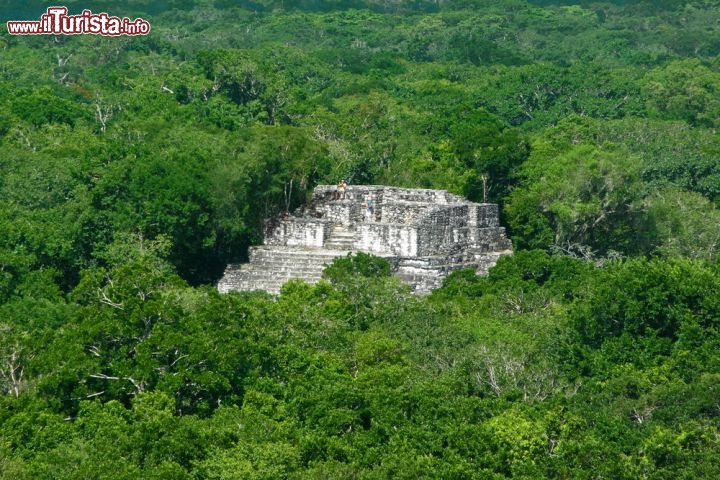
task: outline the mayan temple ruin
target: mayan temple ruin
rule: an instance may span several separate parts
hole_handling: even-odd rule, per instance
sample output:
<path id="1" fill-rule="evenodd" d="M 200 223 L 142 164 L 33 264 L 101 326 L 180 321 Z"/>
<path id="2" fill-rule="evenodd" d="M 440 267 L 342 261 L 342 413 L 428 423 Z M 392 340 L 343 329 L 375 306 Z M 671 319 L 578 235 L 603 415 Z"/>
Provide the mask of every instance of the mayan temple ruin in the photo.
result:
<path id="1" fill-rule="evenodd" d="M 379 186 L 349 186 L 342 195 L 335 186 L 321 185 L 316 188 L 311 201 L 293 213 L 267 222 L 264 245 L 249 248 L 249 263 L 229 265 L 218 285 L 219 292 L 261 290 L 276 294 L 287 280 L 297 278 L 313 283 L 320 279 L 323 269 L 335 258 L 345 256 L 352 252 L 365 252 L 387 259 L 398 278 L 410 285 L 415 293 L 424 294 L 441 285 L 443 280 L 451 271 L 472 267 L 479 274 L 486 274 L 499 256 L 511 253 L 511 245 L 498 221 L 498 206 L 494 204 L 478 204 L 442 190 L 414 189 Z"/>

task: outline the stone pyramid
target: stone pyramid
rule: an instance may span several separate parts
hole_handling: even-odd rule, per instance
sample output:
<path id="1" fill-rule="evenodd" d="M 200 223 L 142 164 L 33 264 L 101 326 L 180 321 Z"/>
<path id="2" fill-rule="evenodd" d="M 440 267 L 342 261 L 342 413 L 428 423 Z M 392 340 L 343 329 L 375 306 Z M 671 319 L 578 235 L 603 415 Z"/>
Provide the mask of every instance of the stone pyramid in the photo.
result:
<path id="1" fill-rule="evenodd" d="M 410 285 L 415 293 L 424 294 L 441 285 L 443 280 L 450 272 L 463 268 L 474 268 L 478 274 L 486 274 L 499 256 L 512 253 L 512 246 L 498 220 L 497 204 L 475 203 L 442 190 L 412 189 L 383 186 L 349 186 L 342 195 L 335 186 L 321 185 L 316 188 L 311 201 L 293 213 L 266 221 L 265 244 L 249 248 L 249 263 L 228 265 L 218 285 L 219 292 L 262 290 L 276 294 L 288 279 L 297 278 L 313 283 L 320 279 L 323 270 L 335 258 L 354 252 L 366 252 L 387 259 L 392 266 L 396 276 Z"/>

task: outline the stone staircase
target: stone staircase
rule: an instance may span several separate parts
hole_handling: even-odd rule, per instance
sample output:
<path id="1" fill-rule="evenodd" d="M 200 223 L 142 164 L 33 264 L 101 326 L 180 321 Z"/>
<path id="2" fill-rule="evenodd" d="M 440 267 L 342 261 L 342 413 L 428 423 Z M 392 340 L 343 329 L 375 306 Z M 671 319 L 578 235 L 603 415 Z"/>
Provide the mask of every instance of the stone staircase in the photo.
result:
<path id="1" fill-rule="evenodd" d="M 250 262 L 243 264 L 231 264 L 226 268 L 223 278 L 218 284 L 219 292 L 263 290 L 273 294 L 279 293 L 282 286 L 289 280 L 295 278 L 302 279 L 309 283 L 315 283 L 320 280 L 324 268 L 332 262 L 334 258 L 347 255 L 348 250 L 336 250 L 288 247 L 251 247 L 250 252 Z"/>
<path id="2" fill-rule="evenodd" d="M 325 244 L 325 248 L 333 250 L 353 250 L 354 242 L 354 232 L 341 225 L 335 225 L 332 229 L 329 237 Z"/>

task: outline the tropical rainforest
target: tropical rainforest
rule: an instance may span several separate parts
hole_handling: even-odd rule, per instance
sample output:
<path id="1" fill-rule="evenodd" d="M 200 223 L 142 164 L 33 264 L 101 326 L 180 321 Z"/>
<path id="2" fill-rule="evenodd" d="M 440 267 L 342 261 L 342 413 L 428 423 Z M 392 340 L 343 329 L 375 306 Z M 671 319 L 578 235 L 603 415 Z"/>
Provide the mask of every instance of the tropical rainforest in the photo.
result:
<path id="1" fill-rule="evenodd" d="M 494 0 L 187 0 L 67 0 L 70 15 L 87 10 L 149 21 L 148 36 L 9 35 L 6 20 L 39 20 L 50 3 L 2 1 L 0 43 L 0 479 L 601 479 L 720 479 L 720 4 L 707 0 L 612 1 Z M 342 177 L 350 183 L 445 189 L 474 200 L 498 203 L 515 253 L 501 259 L 486 278 L 458 270 L 430 295 L 418 297 L 391 275 L 385 261 L 364 254 L 336 260 L 316 286 L 291 280 L 277 297 L 262 292 L 219 294 L 214 286 L 227 263 L 245 260 L 248 246 L 262 242 L 262 221 L 303 203 L 316 184 L 336 183 Z"/>

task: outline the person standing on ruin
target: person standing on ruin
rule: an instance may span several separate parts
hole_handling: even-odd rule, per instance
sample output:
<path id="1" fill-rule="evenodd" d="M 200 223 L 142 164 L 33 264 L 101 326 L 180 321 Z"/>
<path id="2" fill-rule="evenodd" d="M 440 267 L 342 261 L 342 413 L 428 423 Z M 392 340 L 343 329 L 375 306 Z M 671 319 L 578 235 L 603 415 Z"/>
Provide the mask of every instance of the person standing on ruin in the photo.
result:
<path id="1" fill-rule="evenodd" d="M 337 199 L 341 199 L 344 200 L 346 196 L 347 183 L 346 183 L 344 179 L 342 179 L 337 185 Z"/>

